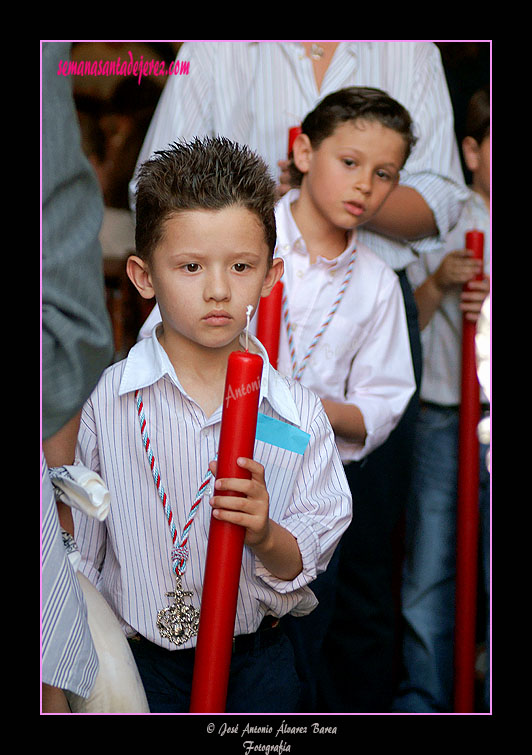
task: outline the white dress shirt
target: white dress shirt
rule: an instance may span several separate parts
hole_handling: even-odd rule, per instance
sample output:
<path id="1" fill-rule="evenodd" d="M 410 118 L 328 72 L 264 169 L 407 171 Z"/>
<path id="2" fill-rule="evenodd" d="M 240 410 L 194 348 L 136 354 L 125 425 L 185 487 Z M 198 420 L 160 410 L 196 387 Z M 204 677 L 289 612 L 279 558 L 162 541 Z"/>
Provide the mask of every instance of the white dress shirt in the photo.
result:
<path id="1" fill-rule="evenodd" d="M 118 616 L 128 636 L 137 632 L 151 641 L 173 650 L 176 646 L 161 638 L 156 625 L 157 612 L 170 602 L 164 595 L 176 585 L 171 565 L 171 536 L 165 513 L 157 493 L 140 432 L 134 391 L 141 389 L 150 442 L 180 532 L 210 461 L 216 458 L 223 406 L 210 417 L 186 394 L 167 355 L 159 343 L 155 328 L 150 337 L 137 342 L 126 359 L 109 367 L 83 409 L 78 444 L 78 460 L 102 475 L 112 496 L 109 516 L 103 523 L 75 514 L 76 538 L 83 560 L 80 569 L 100 590 Z M 269 364 L 266 353 L 257 340 L 250 336 L 250 350 L 260 353 L 264 361 L 259 410 L 276 427 L 274 444 L 257 438 L 253 457 L 265 467 L 265 478 L 270 500 L 270 516 L 297 537 L 304 570 L 291 582 L 273 577 L 245 545 L 244 549 L 234 635 L 256 631 L 264 615 L 307 615 L 318 603 L 308 584 L 325 568 L 351 518 L 351 497 L 330 424 L 316 395 L 294 381 L 281 377 Z M 207 489 L 191 529 L 189 539 L 190 556 L 183 578 L 183 589 L 195 593 L 189 600 L 198 608 L 200 603 L 211 512 L 208 500 L 214 491 Z M 283 447 L 284 428 L 293 430 L 306 445 L 304 452 Z M 196 645 L 193 637 L 181 647 Z"/>
<path id="2" fill-rule="evenodd" d="M 300 42 L 236 42 L 186 42 L 179 48 L 178 59 L 190 62 L 188 74 L 168 78 L 139 156 L 138 164 L 178 139 L 188 140 L 195 136 L 222 135 L 240 143 L 247 144 L 265 159 L 275 180 L 279 178 L 278 161 L 286 159 L 289 128 L 298 124 L 327 95 L 346 86 L 367 86 L 381 88 L 404 105 L 412 116 L 419 139 L 401 175 L 401 183 L 416 189 L 424 198 L 434 213 L 439 235 L 411 243 L 392 240 L 364 229 L 359 230 L 359 239 L 398 271 L 415 259 L 412 248 L 419 252 L 430 252 L 440 248 L 442 240 L 457 221 L 466 195 L 454 131 L 453 113 L 439 51 L 433 43 L 410 41 L 352 41 L 339 43 L 318 92 L 311 61 Z"/>
<path id="3" fill-rule="evenodd" d="M 277 240 L 276 256 L 282 257 L 285 264 L 283 280 L 288 300 L 289 317 L 293 332 L 297 364 L 301 363 L 339 292 L 352 251 L 356 249 L 352 275 L 338 308 L 307 362 L 301 382 L 322 398 L 356 405 L 362 412 L 367 432 L 365 444 L 349 442 L 338 436 L 336 440 L 343 463 L 360 460 L 384 442 L 397 424 L 415 390 L 415 384 L 403 298 L 397 274 L 352 234 L 348 246 L 340 256 L 332 260 L 320 257 L 311 265 L 305 243 L 289 207 L 299 194 L 299 190 L 290 190 L 276 206 Z M 281 374 L 292 375 L 292 368 L 286 328 L 282 324 L 277 368 Z"/>
<path id="4" fill-rule="evenodd" d="M 460 307 L 461 289 L 447 293 L 429 322 L 420 334 L 423 352 L 423 369 L 420 393 L 422 400 L 446 406 L 458 406 L 461 400 L 462 314 Z M 483 199 L 476 193 L 470 190 L 470 197 L 456 226 L 447 238 L 444 250 L 439 253 L 421 258 L 407 268 L 407 275 L 414 289 L 421 285 L 440 265 L 445 255 L 452 251 L 465 248 L 465 235 L 467 231 L 476 229 L 484 232 L 484 272 L 489 275 L 490 265 L 490 213 Z M 481 390 L 482 401 L 488 400 Z"/>

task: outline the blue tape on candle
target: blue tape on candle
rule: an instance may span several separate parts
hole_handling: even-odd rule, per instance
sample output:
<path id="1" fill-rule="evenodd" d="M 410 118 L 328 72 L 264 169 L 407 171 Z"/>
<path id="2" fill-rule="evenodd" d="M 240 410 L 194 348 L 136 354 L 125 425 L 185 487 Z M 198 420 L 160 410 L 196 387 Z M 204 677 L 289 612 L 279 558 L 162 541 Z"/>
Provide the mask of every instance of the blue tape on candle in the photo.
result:
<path id="1" fill-rule="evenodd" d="M 256 439 L 287 450 L 303 455 L 310 439 L 310 435 L 294 426 L 258 412 Z"/>

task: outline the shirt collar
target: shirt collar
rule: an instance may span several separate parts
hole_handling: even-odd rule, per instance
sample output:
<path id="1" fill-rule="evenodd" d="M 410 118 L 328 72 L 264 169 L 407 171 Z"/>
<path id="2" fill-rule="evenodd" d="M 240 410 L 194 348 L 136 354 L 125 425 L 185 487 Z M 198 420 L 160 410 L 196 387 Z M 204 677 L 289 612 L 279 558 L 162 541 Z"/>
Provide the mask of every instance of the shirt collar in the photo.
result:
<path id="1" fill-rule="evenodd" d="M 299 196 L 299 189 L 291 189 L 281 198 L 276 207 L 276 219 L 278 224 L 282 229 L 282 242 L 277 245 L 275 252 L 276 256 L 285 257 L 294 252 L 307 256 L 308 252 L 304 240 L 292 214 L 291 205 Z M 319 256 L 317 260 L 330 269 L 340 269 L 346 266 L 349 262 L 351 254 L 356 247 L 356 230 L 354 229 L 349 233 L 346 249 L 337 257 L 330 260 Z"/>
<path id="2" fill-rule="evenodd" d="M 157 332 L 160 322 L 152 329 L 149 336 L 141 339 L 132 347 L 127 357 L 119 389 L 119 395 L 147 387 L 155 383 L 166 375 L 185 394 L 166 352 L 160 344 L 157 337 Z"/>
<path id="3" fill-rule="evenodd" d="M 142 339 L 133 346 L 127 357 L 119 388 L 119 396 L 152 385 L 167 376 L 183 395 L 187 396 L 186 392 L 180 383 L 174 368 L 166 352 L 159 342 L 157 335 L 157 325 L 148 337 Z M 298 409 L 292 397 L 286 381 L 271 365 L 265 348 L 254 336 L 250 334 L 248 343 L 250 352 L 259 354 L 264 362 L 260 390 L 259 407 L 265 398 L 273 409 L 282 417 L 295 425 L 300 426 L 301 421 Z M 245 335 L 241 333 L 240 340 L 241 345 L 245 347 Z M 221 407 L 209 418 L 215 420 L 220 411 Z"/>

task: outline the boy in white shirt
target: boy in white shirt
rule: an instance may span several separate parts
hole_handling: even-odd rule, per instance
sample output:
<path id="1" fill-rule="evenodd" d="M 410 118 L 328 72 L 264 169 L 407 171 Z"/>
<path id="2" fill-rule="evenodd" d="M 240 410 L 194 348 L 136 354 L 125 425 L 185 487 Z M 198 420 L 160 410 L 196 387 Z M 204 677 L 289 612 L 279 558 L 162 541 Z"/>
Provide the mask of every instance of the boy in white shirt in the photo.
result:
<path id="1" fill-rule="evenodd" d="M 134 346 L 126 359 L 108 368 L 83 410 L 77 456 L 87 466 L 101 473 L 111 494 L 111 512 L 104 523 L 77 518 L 76 536 L 83 558 L 82 571 L 96 584 L 119 618 L 130 641 L 152 712 L 188 712 L 196 637 L 193 633 L 176 648 L 160 629 L 157 620 L 167 594 L 176 588 L 177 563 L 172 544 L 168 506 L 177 530 L 182 531 L 194 501 L 201 498 L 188 534 L 186 569 L 181 572 L 182 587 L 195 610 L 200 604 L 211 510 L 217 518 L 245 526 L 246 532 L 227 705 L 228 712 L 290 712 L 296 710 L 300 684 L 294 671 L 293 652 L 278 620 L 287 614 L 306 615 L 318 603 L 308 585 L 326 566 L 351 517 L 351 498 L 331 428 L 317 396 L 293 380 L 282 377 L 270 366 L 263 346 L 251 336 L 249 347 L 264 359 L 254 460 L 239 460 L 251 474 L 251 480 L 218 480 L 215 486 L 244 493 L 246 497 L 217 497 L 212 485 L 202 488 L 217 452 L 228 354 L 241 348 L 248 304 L 256 307 L 282 274 L 283 261 L 272 259 L 275 242 L 274 185 L 261 158 L 223 138 L 174 145 L 146 162 L 140 171 L 136 211 L 136 254 L 128 259 L 127 273 L 143 298 L 157 298 L 162 321 L 151 335 Z M 143 432 L 149 440 L 149 448 L 167 497 L 163 508 Z M 140 428 L 140 405 L 144 427 Z"/>
<path id="2" fill-rule="evenodd" d="M 391 548 L 378 502 L 356 477 L 364 460 L 384 443 L 398 423 L 416 388 L 404 303 L 398 276 L 382 259 L 357 240 L 357 228 L 371 220 L 398 183 L 401 171 L 415 142 L 411 118 L 405 108 L 379 89 L 352 87 L 328 95 L 305 119 L 293 147 L 292 183 L 301 185 L 285 194 L 276 208 L 278 240 L 276 254 L 284 260 L 285 301 L 277 370 L 296 377 L 320 396 L 335 433 L 353 496 L 354 522 L 358 513 L 363 523 L 358 538 L 370 542 L 373 530 L 381 529 L 380 542 L 387 543 L 372 556 L 378 565 L 385 563 Z M 357 676 L 357 634 L 362 622 L 356 620 L 360 602 L 355 586 L 362 570 L 355 559 L 361 557 L 350 548 L 348 529 L 339 550 L 340 570 L 336 554 L 327 572 L 318 579 L 316 586 L 321 606 L 307 619 L 289 619 L 289 633 L 301 659 L 301 673 L 307 675 L 305 710 L 317 709 L 316 678 L 328 679 L 329 687 L 317 710 L 357 712 L 346 689 Z M 339 587 L 335 618 L 346 628 L 345 647 L 334 653 L 334 660 L 343 670 L 336 676 L 330 660 L 317 671 L 320 660 L 320 645 L 331 618 L 332 602 L 336 583 Z M 375 590 L 385 602 L 385 593 L 391 594 L 391 576 L 379 566 L 384 575 Z M 378 647 L 373 627 L 368 624 L 367 631 Z M 386 476 L 387 468 L 380 468 L 380 474 Z"/>

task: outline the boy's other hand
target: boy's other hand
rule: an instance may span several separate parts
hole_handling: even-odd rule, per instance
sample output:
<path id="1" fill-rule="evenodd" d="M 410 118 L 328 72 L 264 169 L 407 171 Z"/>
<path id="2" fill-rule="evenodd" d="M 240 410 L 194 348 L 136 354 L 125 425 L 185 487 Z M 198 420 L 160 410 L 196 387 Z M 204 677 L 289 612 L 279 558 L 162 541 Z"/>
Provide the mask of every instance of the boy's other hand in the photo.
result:
<path id="1" fill-rule="evenodd" d="M 443 292 L 447 292 L 452 289 L 462 286 L 470 281 L 482 271 L 482 262 L 474 258 L 471 250 L 465 249 L 453 251 L 447 254 L 442 261 L 440 265 L 433 275 L 436 286 Z"/>

